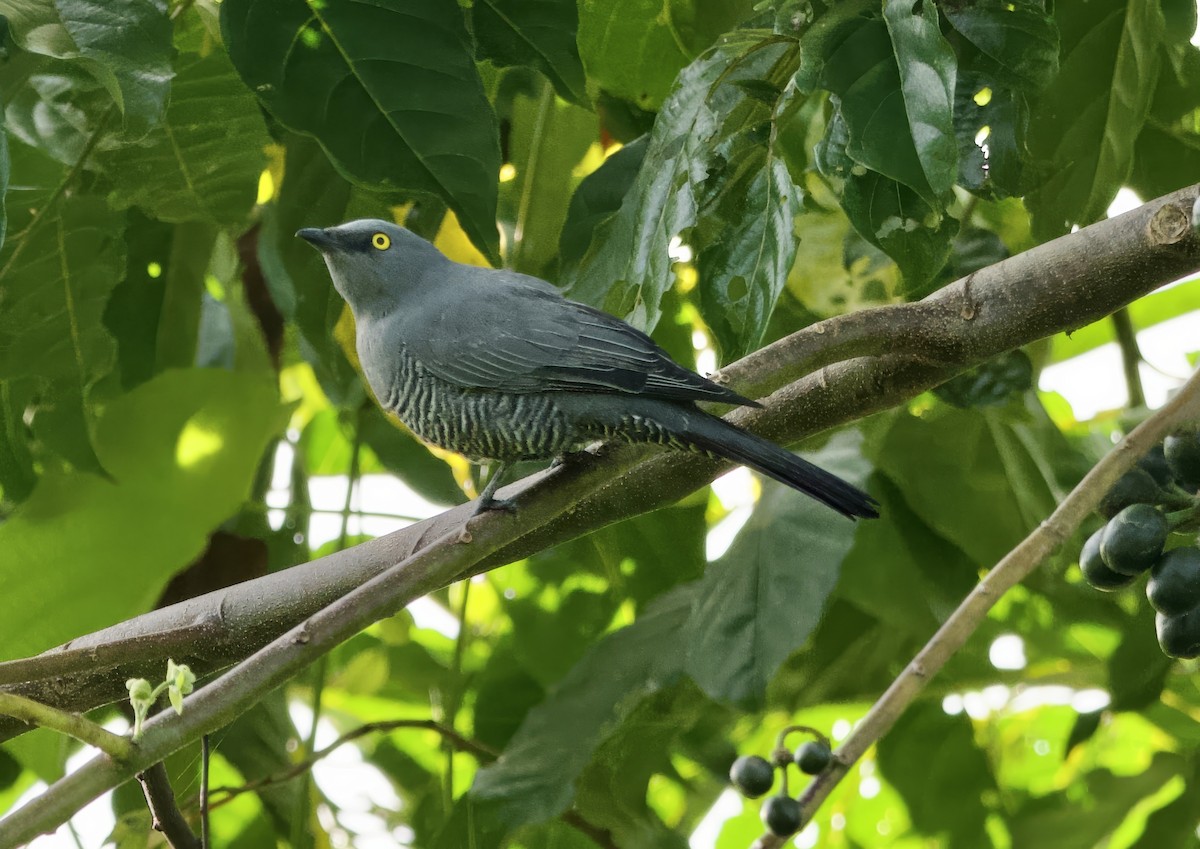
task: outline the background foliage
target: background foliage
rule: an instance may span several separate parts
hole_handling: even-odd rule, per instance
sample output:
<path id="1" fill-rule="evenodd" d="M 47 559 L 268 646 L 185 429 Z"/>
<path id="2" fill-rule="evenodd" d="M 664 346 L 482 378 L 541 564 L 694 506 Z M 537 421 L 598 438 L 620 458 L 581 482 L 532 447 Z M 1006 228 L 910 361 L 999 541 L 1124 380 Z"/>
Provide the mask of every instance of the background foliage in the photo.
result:
<path id="1" fill-rule="evenodd" d="M 462 462 L 423 447 L 374 408 L 345 346 L 348 325 L 319 258 L 293 231 L 362 216 L 395 217 L 458 259 L 533 272 L 649 331 L 682 362 L 728 361 L 824 316 L 923 296 L 959 276 L 1100 218 L 1122 185 L 1148 198 L 1200 180 L 1200 62 L 1192 0 L 1084 0 L 994 2 L 746 0 L 372 0 L 0 0 L 4 18 L 0 347 L 0 656 L 20 658 L 155 606 L 289 566 L 360 538 L 363 497 L 316 512 L 309 498 L 329 477 L 361 482 L 386 472 L 435 505 L 461 502 L 478 484 Z M 363 802 L 402 846 L 680 847 L 721 796 L 736 752 L 766 753 L 778 728 L 797 720 L 843 735 L 979 577 L 1035 525 L 1141 410 L 1123 410 L 1078 422 L 1062 399 L 1033 391 L 1040 370 L 1114 339 L 1105 322 L 1048 341 L 811 447 L 818 462 L 871 489 L 886 518 L 853 526 L 766 482 L 729 551 L 707 564 L 705 535 L 731 518 L 730 507 L 708 493 L 541 553 L 433 598 L 459 625 L 436 631 L 403 613 L 364 632 L 229 728 L 217 741 L 214 783 L 234 785 L 278 773 L 314 745 L 288 708 L 304 703 L 342 732 L 370 721 L 433 717 L 505 756 L 485 768 L 432 732 L 407 729 L 361 738 L 359 774 L 381 775 L 399 802 Z M 1200 698 L 1193 665 L 1169 662 L 1154 644 L 1151 612 L 1139 595 L 1091 592 L 1066 554 L 1009 596 L 920 702 L 841 787 L 801 842 L 827 846 L 1198 847 Z M 345 845 L 366 822 L 302 779 L 241 796 L 213 813 L 217 847 Z M 69 748 L 39 732 L 0 749 L 0 810 L 63 769 Z M 1200 283 L 1188 282 L 1132 305 L 1141 329 L 1194 309 Z M 745 847 L 761 832 L 756 805 L 725 800 L 716 846 Z M 117 846 L 146 846 L 150 823 L 137 792 L 115 793 Z M 1024 642 L 1025 667 L 999 670 L 988 658 L 993 639 L 1015 632 Z M 171 764 L 185 807 L 194 804 L 194 752 Z M 558 817 L 570 808 L 593 833 Z"/>

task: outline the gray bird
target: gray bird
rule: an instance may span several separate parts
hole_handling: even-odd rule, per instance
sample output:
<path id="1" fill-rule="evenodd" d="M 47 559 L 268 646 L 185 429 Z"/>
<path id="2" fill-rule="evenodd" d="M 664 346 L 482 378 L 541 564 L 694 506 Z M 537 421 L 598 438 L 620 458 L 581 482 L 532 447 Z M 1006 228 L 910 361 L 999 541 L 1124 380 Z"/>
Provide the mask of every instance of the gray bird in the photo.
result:
<path id="1" fill-rule="evenodd" d="M 335 286 L 354 313 L 358 356 L 376 399 L 424 440 L 476 460 L 491 460 L 500 464 L 480 497 L 476 511 L 513 506 L 493 496 L 505 469 L 519 460 L 558 458 L 600 439 L 650 443 L 731 459 L 807 494 L 848 517 L 877 517 L 874 499 L 857 488 L 772 443 L 697 408 L 696 401 L 760 405 L 677 364 L 645 334 L 613 316 L 563 297 L 550 283 L 523 274 L 464 265 L 451 261 L 430 243 L 400 226 L 381 220 L 357 220 L 327 229 L 305 228 L 296 233 L 322 252 Z"/>

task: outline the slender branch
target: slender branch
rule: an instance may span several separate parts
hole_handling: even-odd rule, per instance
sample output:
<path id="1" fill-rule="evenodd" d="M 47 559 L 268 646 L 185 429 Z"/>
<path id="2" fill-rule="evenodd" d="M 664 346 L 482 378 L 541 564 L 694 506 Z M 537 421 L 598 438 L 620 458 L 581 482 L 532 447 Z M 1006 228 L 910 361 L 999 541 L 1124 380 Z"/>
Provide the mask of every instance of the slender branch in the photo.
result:
<path id="1" fill-rule="evenodd" d="M 610 830 L 596 825 L 586 819 L 576 809 L 569 809 L 560 816 L 562 820 L 586 836 L 602 849 L 619 849 Z"/>
<path id="2" fill-rule="evenodd" d="M 761 410 L 735 410 L 728 418 L 784 445 L 900 403 L 981 361 L 1034 340 L 1099 320 L 1145 293 L 1200 268 L 1200 244 L 1190 227 L 1191 208 L 1199 187 L 1192 186 L 974 273 L 919 302 L 863 311 L 819 323 L 775 343 L 724 369 L 723 379 L 756 398 L 774 390 Z M 471 509 L 469 505 L 324 558 L 152 612 L 80 638 L 35 658 L 0 664 L 0 683 L 47 703 L 73 710 L 88 709 L 121 698 L 127 677 L 147 677 L 168 654 L 206 674 L 229 666 L 427 543 L 463 526 Z M 661 452 L 629 446 L 607 446 L 599 453 L 503 488 L 502 495 L 527 500 L 544 495 L 577 507 L 540 517 L 524 511 L 515 519 L 521 526 L 509 543 L 433 583 L 439 586 L 514 560 L 623 519 L 671 504 L 719 474 L 728 465 L 699 456 Z M 0 739 L 23 731 L 25 726 L 0 720 Z"/>
<path id="3" fill-rule="evenodd" d="M 1117 480 L 1134 466 L 1137 460 L 1181 423 L 1200 419 L 1200 371 L 1196 372 L 1168 404 L 1150 416 L 1109 453 L 1083 479 L 1050 516 L 1005 557 L 978 584 L 889 687 L 836 752 L 830 767 L 813 779 L 800 798 L 803 822 L 807 822 L 854 765 L 875 742 L 885 735 L 931 679 L 965 643 L 1004 594 L 1030 574 L 1070 538 Z M 767 833 L 754 842 L 753 849 L 778 849 L 787 840 Z"/>
<path id="4" fill-rule="evenodd" d="M 17 694 L 0 692 L 0 714 L 10 716 L 28 724 L 48 728 L 81 741 L 98 749 L 117 761 L 124 761 L 129 759 L 135 747 L 134 743 L 127 738 L 110 732 L 97 723 L 77 714 L 55 708 Z"/>
<path id="5" fill-rule="evenodd" d="M 1146 401 L 1139 368 L 1143 358 L 1137 341 L 1135 329 L 1128 309 L 1123 307 L 1112 314 L 1111 318 L 1115 328 L 1117 341 L 1121 354 L 1123 371 L 1128 393 L 1128 407 L 1133 408 L 1146 407 Z"/>
<path id="6" fill-rule="evenodd" d="M 199 810 L 201 826 L 201 849 L 211 849 L 210 826 L 210 813 L 211 807 L 209 801 L 210 765 L 211 756 L 210 735 L 204 734 L 201 738 L 201 753 L 199 803 Z"/>
<path id="7" fill-rule="evenodd" d="M 176 803 L 175 795 L 164 765 L 160 761 L 136 776 L 142 787 L 147 804 L 153 817 L 153 829 L 164 834 L 172 849 L 202 849 L 200 840 L 196 837 Z"/>
<path id="8" fill-rule="evenodd" d="M 371 734 L 410 728 L 429 730 L 440 734 L 445 742 L 454 749 L 472 754 L 484 762 L 493 761 L 499 756 L 499 752 L 479 742 L 466 737 L 444 724 L 432 719 L 402 719 L 366 723 L 341 735 L 334 742 L 285 770 L 238 786 L 220 787 L 212 789 L 211 794 L 223 794 L 221 798 L 210 804 L 213 809 L 223 806 L 244 793 L 253 792 L 289 781 L 309 772 L 316 763 L 327 757 L 343 745 Z"/>

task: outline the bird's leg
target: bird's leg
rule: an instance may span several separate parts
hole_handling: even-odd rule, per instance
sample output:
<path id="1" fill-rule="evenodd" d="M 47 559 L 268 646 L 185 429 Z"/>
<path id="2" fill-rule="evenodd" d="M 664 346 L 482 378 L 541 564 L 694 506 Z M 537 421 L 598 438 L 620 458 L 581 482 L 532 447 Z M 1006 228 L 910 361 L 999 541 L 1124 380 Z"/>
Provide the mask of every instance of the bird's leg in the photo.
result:
<path id="1" fill-rule="evenodd" d="M 496 469 L 490 476 L 488 482 L 480 495 L 476 506 L 473 512 L 472 517 L 489 510 L 498 509 L 513 512 L 517 509 L 515 501 L 508 499 L 496 499 L 494 495 L 510 465 L 509 463 L 499 463 Z"/>

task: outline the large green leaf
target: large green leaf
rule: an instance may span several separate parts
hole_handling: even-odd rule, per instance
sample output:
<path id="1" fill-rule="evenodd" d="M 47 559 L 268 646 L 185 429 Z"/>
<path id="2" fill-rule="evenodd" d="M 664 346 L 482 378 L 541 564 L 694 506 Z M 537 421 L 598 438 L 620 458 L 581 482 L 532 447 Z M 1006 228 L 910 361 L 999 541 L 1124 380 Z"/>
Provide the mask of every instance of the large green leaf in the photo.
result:
<path id="1" fill-rule="evenodd" d="M 579 17 L 575 0 L 477 0 L 472 9 L 473 29 L 480 58 L 489 58 L 501 67 L 529 65 L 544 73 L 561 97 L 579 104 L 588 103 L 583 68 L 576 39 Z"/>
<path id="2" fill-rule="evenodd" d="M 1049 178 L 1027 197 L 1036 236 L 1044 241 L 1068 231 L 1073 224 L 1086 225 L 1102 218 L 1118 189 L 1128 177 L 1133 163 L 1135 141 L 1147 117 L 1160 69 L 1165 26 L 1159 3 L 1148 0 L 1102 0 L 1085 8 L 1065 3 L 1057 8 L 1063 35 L 1063 59 L 1060 74 L 1044 92 L 1031 115 L 1029 143 L 1033 155 L 1047 161 Z"/>
<path id="3" fill-rule="evenodd" d="M 537 98 L 517 97 L 513 105 L 512 130 L 509 136 L 510 159 L 516 170 L 516 179 L 509 184 L 516 197 L 515 241 L 508 255 L 509 265 L 517 271 L 545 277 L 558 252 L 558 244 L 571 197 L 565 189 L 571 183 L 573 171 L 598 135 L 597 117 L 592 112 L 559 100 L 548 85 L 543 84 L 543 90 Z"/>
<path id="4" fill-rule="evenodd" d="M 572 195 L 559 240 L 559 254 L 561 278 L 572 278 L 579 263 L 583 258 L 599 226 L 618 211 L 626 194 L 636 178 L 646 153 L 648 138 L 644 136 L 624 146 L 607 158 L 601 166 L 582 180 Z"/>
<path id="5" fill-rule="evenodd" d="M 726 554 L 708 568 L 698 587 L 695 604 L 684 630 L 688 652 L 687 671 L 708 695 L 717 700 L 753 705 L 761 704 L 769 681 L 787 657 L 801 647 L 812 633 L 838 580 L 841 563 L 854 541 L 855 526 L 819 504 L 782 485 L 770 484 Z M 850 433 L 836 438 L 809 459 L 858 486 L 863 484 L 871 469 L 861 455 L 858 434 Z"/>
<path id="6" fill-rule="evenodd" d="M 496 120 L 476 70 L 461 9 L 443 0 L 380 0 L 307 4 L 302 0 L 230 0 L 221 4 L 221 25 L 229 55 L 246 84 L 281 122 L 295 130 L 316 137 L 335 164 L 352 181 L 370 189 L 407 190 L 439 196 L 454 210 L 468 235 L 493 260 L 498 249 L 495 213 L 500 156 Z"/>
<path id="7" fill-rule="evenodd" d="M 0 0 L 0 13 L 7 17 L 17 42 L 28 51 L 78 63 L 103 85 L 123 115 L 126 133 L 131 138 L 141 137 L 160 120 L 168 95 L 171 77 L 171 28 L 164 0 L 58 0 L 37 3 L 26 0 Z"/>
<path id="8" fill-rule="evenodd" d="M 758 339 L 770 311 L 765 302 L 781 281 L 771 277 L 772 271 L 790 263 L 795 241 L 777 227 L 796 202 L 794 191 L 774 157 L 764 153 L 781 90 L 799 57 L 792 43 L 751 33 L 734 33 L 687 68 L 656 119 L 642 166 L 618 213 L 601 224 L 574 276 L 564 281 L 574 298 L 602 307 L 643 329 L 653 328 L 661 314 L 661 299 L 674 280 L 670 251 L 674 239 L 681 238 L 698 251 L 716 248 L 710 259 L 715 278 L 703 284 L 713 288 L 705 318 L 716 325 L 722 321 L 720 310 L 739 300 L 725 330 Z M 728 339 L 734 350 L 745 346 L 744 338 Z M 716 226 L 724 215 L 733 217 Z M 769 261 L 759 254 L 769 250 Z"/>
<path id="9" fill-rule="evenodd" d="M 976 746 L 971 720 L 964 714 L 949 717 L 938 703 L 924 702 L 909 707 L 879 744 L 877 758 L 881 773 L 902 795 L 915 827 L 930 837 L 947 832 L 952 846 L 984 846 L 989 842 L 984 831 L 987 809 L 978 801 L 997 788 L 985 753 Z M 969 801 L 964 804 L 945 804 L 950 797 Z"/>
<path id="10" fill-rule="evenodd" d="M 646 697 L 667 687 L 682 671 L 685 647 L 680 631 L 692 605 L 692 587 L 684 586 L 659 600 L 631 625 L 604 638 L 577 664 L 541 705 L 531 710 L 498 762 L 479 771 L 471 791 L 472 800 L 495 803 L 504 822 L 512 826 L 543 821 L 565 810 L 575 796 L 575 782 L 591 759 L 594 750 Z"/>
<path id="11" fill-rule="evenodd" d="M 1059 71 L 1059 33 L 1053 18 L 1043 7 L 1041 0 L 1020 0 L 1016 3 L 999 0 L 986 0 L 970 4 L 945 4 L 940 8 L 950 24 L 979 51 L 987 61 L 975 63 L 975 69 L 988 74 L 1006 87 L 1037 92 L 1051 82 Z"/>
<path id="12" fill-rule="evenodd" d="M 955 181 L 957 156 L 952 129 L 952 106 L 955 70 L 952 52 L 937 29 L 935 5 L 922 2 L 920 15 L 913 15 L 913 3 L 888 2 L 886 16 L 877 12 L 878 5 L 864 0 L 853 0 L 822 16 L 802 38 L 802 62 L 796 78 L 800 90 L 807 92 L 819 88 L 837 95 L 845 133 L 844 150 L 854 163 L 909 187 L 931 205 L 937 206 Z M 831 123 L 828 133 L 836 131 Z"/>
<path id="13" fill-rule="evenodd" d="M 580 0 L 578 40 L 580 54 L 589 79 L 601 88 L 647 109 L 654 109 L 661 105 L 678 73 L 688 64 L 692 57 L 683 45 L 668 16 L 663 15 L 664 0 Z"/>
<path id="14" fill-rule="evenodd" d="M 169 371 L 108 404 L 95 425 L 95 450 L 111 478 L 80 472 L 47 472 L 32 495 L 0 528 L 0 577 L 7 589 L 0 603 L 0 653 L 5 659 L 28 655 L 150 609 L 170 577 L 203 551 L 208 533 L 245 500 L 267 441 L 282 429 L 288 412 L 279 403 L 274 381 L 258 375 L 196 369 Z"/>
<path id="15" fill-rule="evenodd" d="M 711 330 L 724 363 L 735 360 L 758 347 L 796 255 L 795 217 L 800 211 L 801 195 L 777 146 L 775 132 L 763 145 L 761 122 L 765 116 L 771 121 L 798 108 L 804 99 L 791 84 L 769 110 L 755 100 L 749 100 L 737 115 L 726 121 L 715 143 L 715 155 L 705 187 L 712 193 L 701 200 L 702 211 L 695 238 L 702 246 L 697 259 L 701 312 Z"/>
<path id="16" fill-rule="evenodd" d="M 941 33 L 937 7 L 933 2 L 913 4 L 910 0 L 884 0 L 884 16 L 898 68 L 903 105 L 910 135 L 927 182 L 936 196 L 944 196 L 954 184 L 957 174 L 957 155 L 952 122 L 956 72 L 955 54 Z M 871 121 L 882 120 L 887 133 L 886 118 L 877 113 Z M 844 113 L 847 98 L 843 96 Z M 881 102 L 880 110 L 888 107 Z"/>
<path id="17" fill-rule="evenodd" d="M 115 185 L 112 198 L 120 206 L 137 205 L 157 219 L 170 222 L 205 221 L 234 230 L 243 227 L 256 196 L 258 177 L 266 162 L 264 150 L 269 141 L 261 113 L 253 96 L 243 87 L 225 53 L 215 50 L 207 55 L 182 54 L 164 121 L 140 145 L 123 145 L 100 154 L 99 161 Z"/>
<path id="18" fill-rule="evenodd" d="M 0 381 L 33 381 L 40 396 L 34 427 L 37 434 L 60 454 L 82 468 L 97 469 L 89 438 L 85 400 L 92 385 L 113 367 L 116 345 L 101 321 L 107 300 L 123 273 L 124 249 L 121 240 L 123 216 L 112 212 L 102 198 L 74 193 L 48 205 L 54 186 L 35 183 L 9 194 L 10 220 L 22 229 L 20 237 L 10 239 L 0 255 L 0 295 L 6 306 L 0 313 Z M 52 168 L 39 175 L 35 154 L 24 147 L 15 151 L 17 166 L 28 160 L 35 170 L 27 175 L 35 181 L 56 176 Z M 30 202 L 39 210 L 30 215 Z"/>

